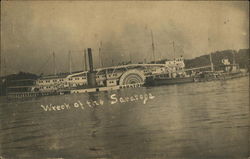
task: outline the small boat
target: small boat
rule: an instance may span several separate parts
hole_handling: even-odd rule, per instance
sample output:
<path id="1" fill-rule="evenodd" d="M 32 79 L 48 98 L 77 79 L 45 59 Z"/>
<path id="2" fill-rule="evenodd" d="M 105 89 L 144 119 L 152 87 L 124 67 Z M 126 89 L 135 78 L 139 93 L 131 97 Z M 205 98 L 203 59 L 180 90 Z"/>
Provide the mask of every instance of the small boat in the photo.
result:
<path id="1" fill-rule="evenodd" d="M 235 58 L 233 58 L 233 64 L 230 64 L 229 60 L 227 59 L 222 59 L 223 67 L 223 72 L 222 72 L 220 77 L 221 77 L 220 79 L 224 80 L 238 78 L 246 76 L 250 75 L 249 74 L 249 70 L 242 68 L 239 67 L 239 64 L 235 63 Z"/>
<path id="2" fill-rule="evenodd" d="M 210 81 L 219 80 L 222 78 L 222 73 L 218 71 L 217 72 L 213 71 L 203 71 L 205 72 L 201 72 L 195 75 L 194 81 L 197 82 L 206 82 Z"/>
<path id="3" fill-rule="evenodd" d="M 204 82 L 218 80 L 225 80 L 237 78 L 244 77 L 249 75 L 249 73 L 247 69 L 240 69 L 239 65 L 237 64 L 230 64 L 228 60 L 229 59 L 224 59 L 222 60 L 224 65 L 220 66 L 222 69 L 218 71 L 206 71 L 200 72 L 194 76 L 196 77 L 194 78 L 195 82 Z"/>
<path id="4" fill-rule="evenodd" d="M 168 74 L 160 74 L 162 75 L 151 76 L 147 77 L 145 81 L 145 86 L 151 86 L 166 85 L 181 84 L 186 83 L 190 83 L 194 82 L 194 77 L 189 76 L 187 77 L 168 77 Z"/>
<path id="5" fill-rule="evenodd" d="M 227 73 L 222 74 L 220 79 L 223 80 L 231 79 L 243 77 L 250 75 L 246 72 L 239 72 L 241 71 L 237 72 Z"/>

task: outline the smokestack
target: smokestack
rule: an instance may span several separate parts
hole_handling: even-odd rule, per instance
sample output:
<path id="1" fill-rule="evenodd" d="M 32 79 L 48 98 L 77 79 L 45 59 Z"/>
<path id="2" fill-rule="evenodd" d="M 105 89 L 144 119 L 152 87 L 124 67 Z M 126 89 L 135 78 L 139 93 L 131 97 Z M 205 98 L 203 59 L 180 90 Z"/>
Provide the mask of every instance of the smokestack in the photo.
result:
<path id="1" fill-rule="evenodd" d="M 89 71 L 87 74 L 87 79 L 89 88 L 90 87 L 96 87 L 96 71 L 94 71 L 93 64 L 92 52 L 91 48 L 89 48 L 87 49 L 88 55 Z"/>
<path id="2" fill-rule="evenodd" d="M 92 52 L 91 48 L 89 48 L 87 49 L 88 53 L 89 65 L 90 72 L 93 72 L 93 63 Z"/>

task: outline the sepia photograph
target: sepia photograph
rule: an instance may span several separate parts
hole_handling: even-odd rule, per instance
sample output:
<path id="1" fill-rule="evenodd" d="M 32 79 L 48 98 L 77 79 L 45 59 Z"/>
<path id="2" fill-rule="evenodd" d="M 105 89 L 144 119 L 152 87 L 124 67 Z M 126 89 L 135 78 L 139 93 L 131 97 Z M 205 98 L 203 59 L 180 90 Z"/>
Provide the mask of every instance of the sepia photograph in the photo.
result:
<path id="1" fill-rule="evenodd" d="M 50 0 L 44 1 L 2 0 L 1 8 L 0 87 L 0 159 L 250 159 L 250 120 L 249 85 L 249 1 L 146 1 L 107 1 L 103 0 L 91 1 Z"/>

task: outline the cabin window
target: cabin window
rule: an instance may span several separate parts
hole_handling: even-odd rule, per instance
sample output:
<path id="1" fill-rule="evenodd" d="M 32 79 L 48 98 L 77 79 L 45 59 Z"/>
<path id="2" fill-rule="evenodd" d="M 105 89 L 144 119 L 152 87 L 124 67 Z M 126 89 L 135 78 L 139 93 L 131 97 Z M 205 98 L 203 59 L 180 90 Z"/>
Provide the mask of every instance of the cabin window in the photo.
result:
<path id="1" fill-rule="evenodd" d="M 51 80 L 46 80 L 46 83 L 49 83 L 50 81 Z"/>

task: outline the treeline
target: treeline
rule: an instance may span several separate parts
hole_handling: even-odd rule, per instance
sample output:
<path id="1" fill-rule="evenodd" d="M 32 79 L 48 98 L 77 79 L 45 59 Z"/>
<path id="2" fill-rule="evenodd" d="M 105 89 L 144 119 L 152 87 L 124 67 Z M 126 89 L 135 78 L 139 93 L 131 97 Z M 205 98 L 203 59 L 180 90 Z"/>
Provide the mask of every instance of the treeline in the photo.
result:
<path id="1" fill-rule="evenodd" d="M 218 51 L 212 53 L 212 61 L 215 67 L 216 66 L 221 66 L 222 64 L 222 59 L 229 59 L 230 63 L 233 64 L 233 60 L 235 56 L 235 63 L 238 64 L 239 64 L 240 68 L 248 68 L 249 70 L 249 49 L 240 49 L 238 52 L 234 50 L 230 50 Z M 183 62 L 185 62 L 186 68 L 192 68 L 199 67 L 203 66 L 210 65 L 210 55 L 204 55 L 191 59 L 187 59 Z"/>

